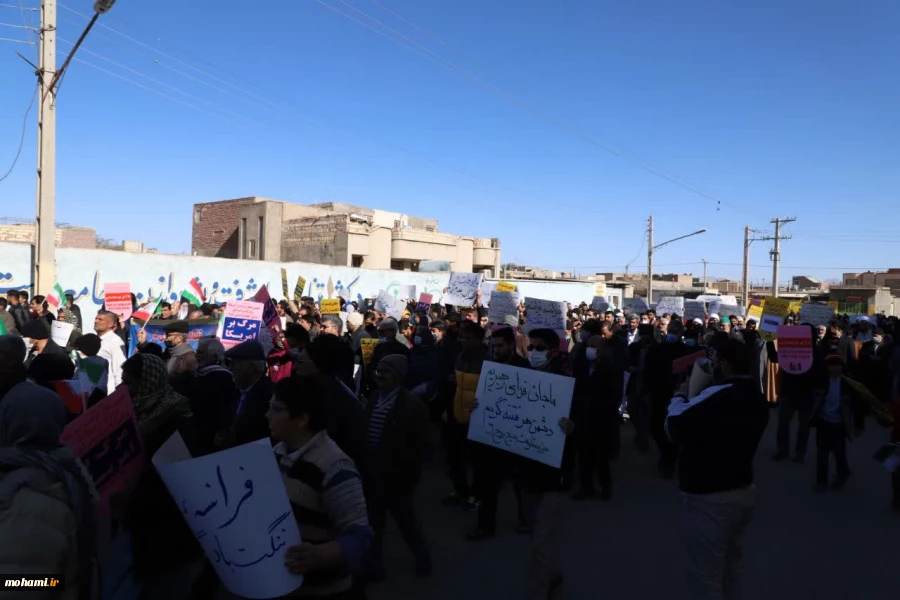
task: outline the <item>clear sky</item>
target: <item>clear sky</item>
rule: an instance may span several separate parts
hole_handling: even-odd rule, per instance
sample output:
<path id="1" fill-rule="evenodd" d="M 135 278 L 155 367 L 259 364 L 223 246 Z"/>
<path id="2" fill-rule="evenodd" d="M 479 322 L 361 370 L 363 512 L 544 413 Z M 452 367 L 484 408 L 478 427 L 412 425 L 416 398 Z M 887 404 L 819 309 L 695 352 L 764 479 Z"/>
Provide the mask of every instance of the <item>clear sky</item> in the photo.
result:
<path id="1" fill-rule="evenodd" d="M 444 232 L 502 238 L 503 260 L 580 272 L 646 270 L 646 217 L 654 214 L 656 243 L 705 227 L 708 232 L 657 251 L 655 272 L 702 272 L 701 259 L 708 260 L 710 277 L 739 277 L 744 225 L 771 232 L 770 218 L 797 216 L 784 230 L 782 281 L 794 273 L 839 279 L 841 271 L 900 267 L 900 235 L 896 220 L 900 179 L 900 4 L 894 0 L 783 2 L 544 0 L 296 0 L 266 4 L 225 0 L 120 0 L 97 26 L 81 49 L 72 66 L 61 87 L 58 110 L 57 221 L 96 227 L 102 237 L 140 240 L 165 252 L 190 251 L 191 204 L 254 194 L 304 203 L 331 200 L 437 218 Z M 0 178 L 12 162 L 35 78 L 16 52 L 36 61 L 36 47 L 0 41 Z M 35 113 L 31 111 L 20 161 L 0 187 L 0 216 L 34 218 Z M 30 39 L 22 24 L 38 24 L 37 0 L 0 0 L 0 24 L 0 38 Z M 91 0 L 63 0 L 59 12 L 59 62 L 83 29 Z M 752 244 L 753 281 L 771 278 L 768 241 Z"/>

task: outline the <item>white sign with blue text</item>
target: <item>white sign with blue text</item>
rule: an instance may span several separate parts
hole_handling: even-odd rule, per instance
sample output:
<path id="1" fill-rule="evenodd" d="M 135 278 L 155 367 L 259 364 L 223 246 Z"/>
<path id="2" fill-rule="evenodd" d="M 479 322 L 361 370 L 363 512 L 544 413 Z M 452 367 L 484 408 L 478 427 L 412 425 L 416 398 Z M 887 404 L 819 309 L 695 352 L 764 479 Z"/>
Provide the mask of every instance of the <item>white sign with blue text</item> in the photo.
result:
<path id="1" fill-rule="evenodd" d="M 452 272 L 448 284 L 448 292 L 443 296 L 442 303 L 460 307 L 469 307 L 474 306 L 476 299 L 478 290 L 482 283 L 483 275 L 479 273 L 478 274 L 470 273 Z"/>
<path id="2" fill-rule="evenodd" d="M 559 426 L 559 420 L 570 415 L 574 383 L 573 378 L 486 361 L 483 365 L 477 391 L 478 404 L 471 415 L 468 433 L 468 439 L 522 456 L 557 468 L 561 466 L 566 436 Z"/>
<path id="3" fill-rule="evenodd" d="M 192 458 L 180 435 L 176 431 L 153 456 L 153 463 L 175 502 L 223 584 L 233 594 L 248 598 L 271 598 L 286 595 L 302 585 L 303 578 L 289 573 L 284 563 L 287 549 L 301 543 L 301 538 L 284 483 L 268 438 L 198 458 Z"/>

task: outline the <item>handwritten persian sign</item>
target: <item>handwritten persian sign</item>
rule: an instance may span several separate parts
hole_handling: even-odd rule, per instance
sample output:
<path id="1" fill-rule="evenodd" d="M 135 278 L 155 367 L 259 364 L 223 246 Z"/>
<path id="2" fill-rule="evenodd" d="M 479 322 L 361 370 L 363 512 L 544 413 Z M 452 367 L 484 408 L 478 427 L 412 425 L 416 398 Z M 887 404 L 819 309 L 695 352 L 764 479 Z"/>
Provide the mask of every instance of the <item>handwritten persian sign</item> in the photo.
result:
<path id="1" fill-rule="evenodd" d="M 604 296 L 597 296 L 593 297 L 591 306 L 594 311 L 599 313 L 600 312 L 604 313 L 610 309 L 610 303 L 608 298 Z"/>
<path id="2" fill-rule="evenodd" d="M 565 302 L 560 302 L 526 297 L 525 300 L 526 316 L 525 331 L 526 336 L 532 330 L 545 328 L 554 330 L 559 335 L 561 340 L 565 340 L 566 310 L 566 306 Z"/>
<path id="3" fill-rule="evenodd" d="M 253 300 L 262 304 L 263 306 L 262 320 L 271 335 L 272 338 L 279 338 L 281 332 L 284 328 L 280 318 L 277 313 L 276 306 L 267 289 L 267 285 L 263 285 L 254 297 Z"/>
<path id="4" fill-rule="evenodd" d="M 763 337 L 768 341 L 774 340 L 777 336 L 778 327 L 784 322 L 790 311 L 790 300 L 773 297 L 767 297 L 764 302 L 763 314 L 760 323 L 759 328 Z"/>
<path id="5" fill-rule="evenodd" d="M 236 595 L 249 598 L 267 598 L 280 597 L 300 587 L 304 578 L 289 573 L 284 565 L 287 549 L 302 542 L 287 494 L 284 482 L 268 438 L 198 458 L 192 458 L 180 435 L 176 431 L 153 456 L 153 463 L 172 497 L 225 587 Z"/>
<path id="6" fill-rule="evenodd" d="M 364 366 L 368 367 L 372 359 L 375 347 L 378 343 L 378 339 L 374 338 L 364 338 L 360 340 L 361 352 Z"/>
<path id="7" fill-rule="evenodd" d="M 112 494 L 128 492 L 137 483 L 144 466 L 143 449 L 130 396 L 125 386 L 120 386 L 117 390 L 67 425 L 60 438 L 61 442 L 71 448 L 75 455 L 81 459 L 91 476 L 101 498 L 101 508 L 106 514 L 109 509 L 109 499 Z"/>
<path id="8" fill-rule="evenodd" d="M 482 274 L 452 272 L 448 284 L 448 291 L 443 298 L 442 303 L 460 307 L 469 307 L 475 304 L 476 296 L 482 280 Z"/>
<path id="9" fill-rule="evenodd" d="M 496 291 L 501 292 L 513 292 L 517 290 L 515 285 L 505 281 L 500 281 L 497 285 Z"/>
<path id="10" fill-rule="evenodd" d="M 706 318 L 705 302 L 694 300 L 685 300 L 683 305 L 684 311 L 684 321 L 691 321 L 695 319 L 699 319 L 704 322 Z"/>
<path id="11" fill-rule="evenodd" d="M 282 286 L 283 297 L 286 299 L 289 295 L 287 272 L 285 268 L 281 268 L 280 270 Z"/>
<path id="12" fill-rule="evenodd" d="M 513 453 L 557 468 L 561 466 L 565 436 L 558 424 L 560 418 L 569 416 L 575 379 L 492 362 L 484 362 L 478 385 L 478 405 L 471 415 L 468 435 L 468 439 Z"/>
<path id="13" fill-rule="evenodd" d="M 375 306 L 375 310 L 384 313 L 397 320 L 401 320 L 406 309 L 407 305 L 406 301 L 402 299 L 393 296 L 381 289 L 376 299 Z"/>
<path id="14" fill-rule="evenodd" d="M 489 308 L 492 295 L 496 290 L 497 286 L 497 282 L 492 282 L 482 281 L 480 288 L 482 293 L 480 301 L 480 305 L 485 308 Z"/>
<path id="15" fill-rule="evenodd" d="M 63 348 L 65 348 L 69 343 L 74 328 L 74 324 L 62 321 L 54 320 L 51 324 L 51 337 L 54 342 Z"/>
<path id="16" fill-rule="evenodd" d="M 421 293 L 417 303 L 416 312 L 423 312 L 427 313 L 430 309 L 432 304 L 433 298 L 433 294 Z"/>
<path id="17" fill-rule="evenodd" d="M 808 303 L 803 303 L 800 309 L 798 317 L 798 322 L 802 324 L 807 323 L 817 326 L 824 325 L 828 325 L 835 315 L 835 308 L 826 304 Z"/>
<path id="18" fill-rule="evenodd" d="M 489 308 L 488 317 L 489 322 L 494 323 L 505 323 L 507 317 L 512 316 L 518 321 L 520 297 L 518 292 L 512 291 L 495 291 L 492 295 L 492 301 Z"/>
<path id="19" fill-rule="evenodd" d="M 107 310 L 116 314 L 123 321 L 129 318 L 133 311 L 133 307 L 131 297 L 130 283 L 104 283 L 104 302 Z"/>
<path id="20" fill-rule="evenodd" d="M 306 281 L 304 277 L 298 276 L 294 290 L 293 295 L 294 301 L 298 304 L 302 302 L 302 299 L 306 285 Z"/>
<path id="21" fill-rule="evenodd" d="M 223 318 L 219 325 L 217 334 L 226 350 L 248 340 L 254 340 L 259 338 L 264 308 L 261 303 L 252 301 L 238 301 L 227 303 Z"/>
<path id="22" fill-rule="evenodd" d="M 685 307 L 684 298 L 679 296 L 662 296 L 656 306 L 655 311 L 657 315 L 661 316 L 665 314 L 681 316 L 683 319 L 685 314 Z"/>
<path id="23" fill-rule="evenodd" d="M 813 344 L 810 327 L 804 326 L 792 326 L 780 325 L 777 329 L 777 340 L 778 363 L 780 368 L 793 375 L 806 373 L 812 367 L 813 359 Z"/>
<path id="24" fill-rule="evenodd" d="M 336 299 L 322 299 L 320 302 L 320 311 L 322 315 L 331 314 L 340 314 L 340 299 L 334 298 Z"/>
<path id="25" fill-rule="evenodd" d="M 623 298 L 623 305 L 626 313 L 631 314 L 637 314 L 639 315 L 645 312 L 649 309 L 647 302 L 644 298 L 636 297 L 631 298 Z"/>

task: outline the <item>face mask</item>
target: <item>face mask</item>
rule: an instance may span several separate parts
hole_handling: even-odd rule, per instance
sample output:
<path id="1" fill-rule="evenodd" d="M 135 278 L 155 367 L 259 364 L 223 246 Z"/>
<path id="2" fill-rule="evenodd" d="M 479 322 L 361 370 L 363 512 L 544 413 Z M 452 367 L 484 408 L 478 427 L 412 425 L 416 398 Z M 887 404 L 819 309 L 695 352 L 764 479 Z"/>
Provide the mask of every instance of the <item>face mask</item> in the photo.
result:
<path id="1" fill-rule="evenodd" d="M 532 367 L 537 368 L 541 368 L 547 365 L 550 361 L 549 356 L 549 351 L 532 351 L 529 356 L 529 361 Z"/>
<path id="2" fill-rule="evenodd" d="M 667 333 L 666 338 L 667 343 L 677 343 L 680 339 L 680 337 L 676 335 L 672 334 L 668 334 Z"/>
<path id="3" fill-rule="evenodd" d="M 598 356 L 598 352 L 597 348 L 591 347 L 586 348 L 586 356 L 587 360 L 592 362 L 596 360 Z"/>
<path id="4" fill-rule="evenodd" d="M 421 336 L 415 336 L 414 339 L 414 344 L 416 345 L 420 345 L 424 342 L 423 341 Z"/>
<path id="5" fill-rule="evenodd" d="M 692 347 L 697 345 L 697 339 L 687 338 L 684 341 L 685 345 L 689 346 L 693 346 Z"/>

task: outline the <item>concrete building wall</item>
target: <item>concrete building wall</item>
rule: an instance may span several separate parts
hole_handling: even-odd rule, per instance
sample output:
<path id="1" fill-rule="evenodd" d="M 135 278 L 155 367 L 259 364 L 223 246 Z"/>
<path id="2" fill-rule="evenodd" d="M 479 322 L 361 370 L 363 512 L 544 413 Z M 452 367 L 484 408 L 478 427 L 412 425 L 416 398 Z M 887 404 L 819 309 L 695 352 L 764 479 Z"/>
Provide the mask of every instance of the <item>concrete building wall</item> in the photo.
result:
<path id="1" fill-rule="evenodd" d="M 311 262 L 321 264 L 347 266 L 350 260 L 348 249 L 348 216 L 339 214 L 319 217 L 306 217 L 282 222 L 280 260 Z"/>
<path id="2" fill-rule="evenodd" d="M 257 201 L 257 197 L 248 197 L 231 200 L 195 204 L 193 212 L 192 239 L 192 255 L 225 258 L 238 258 L 240 250 L 239 230 L 240 222 L 240 215 L 242 208 Z"/>
<path id="3" fill-rule="evenodd" d="M 457 241 L 457 256 L 455 264 L 451 264 L 453 271 L 464 272 L 473 272 L 474 242 L 474 238 L 468 237 L 459 237 Z"/>
<path id="4" fill-rule="evenodd" d="M 93 228 L 69 226 L 56 228 L 54 234 L 55 245 L 59 247 L 72 248 L 93 249 L 97 248 L 97 237 L 96 232 Z M 0 224 L 0 241 L 7 242 L 34 243 L 36 226 L 34 223 Z"/>
<path id="5" fill-rule="evenodd" d="M 251 260 L 281 260 L 281 239 L 284 203 L 279 201 L 263 200 L 242 207 L 239 216 L 240 221 L 239 234 L 244 236 L 239 239 L 239 258 Z M 246 228 L 240 233 L 244 223 L 246 223 Z"/>
<path id="6" fill-rule="evenodd" d="M 364 259 L 363 268 L 380 269 L 390 269 L 391 265 L 392 247 L 392 230 L 388 228 L 383 228 L 379 227 L 371 230 L 369 234 L 370 254 Z"/>

